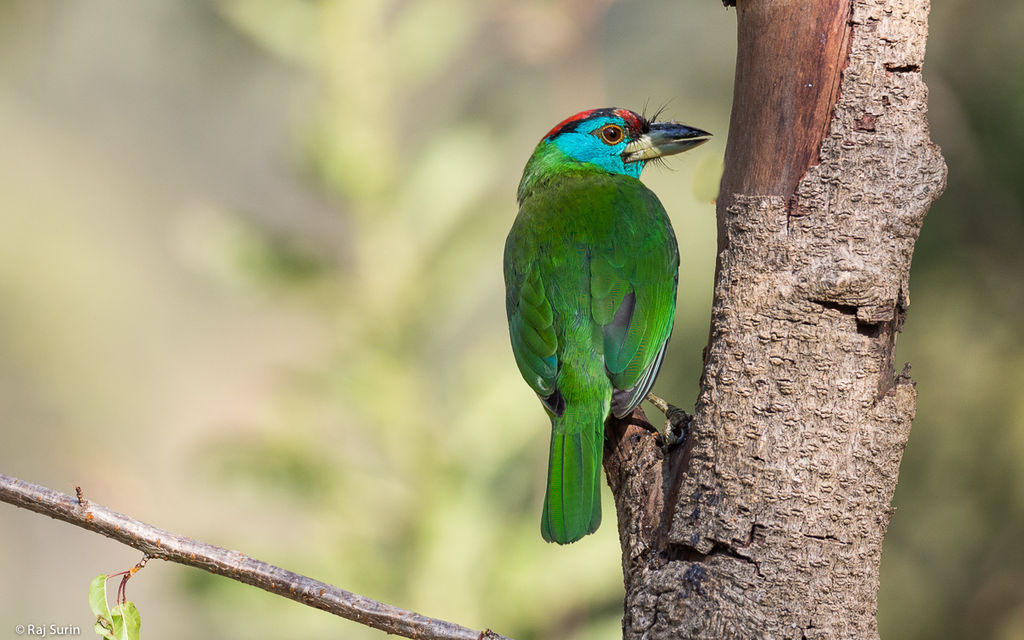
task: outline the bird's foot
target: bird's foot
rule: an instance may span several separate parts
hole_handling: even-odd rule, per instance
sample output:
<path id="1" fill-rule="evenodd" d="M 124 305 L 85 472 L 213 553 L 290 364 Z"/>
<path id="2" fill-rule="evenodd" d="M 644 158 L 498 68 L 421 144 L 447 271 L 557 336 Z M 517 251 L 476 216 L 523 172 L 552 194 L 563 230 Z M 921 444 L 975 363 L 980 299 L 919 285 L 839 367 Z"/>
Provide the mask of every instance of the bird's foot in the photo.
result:
<path id="1" fill-rule="evenodd" d="M 666 447 L 670 447 L 685 441 L 688 437 L 693 416 L 681 409 L 670 404 L 652 393 L 648 393 L 646 399 L 666 416 L 665 428 L 662 436 Z"/>

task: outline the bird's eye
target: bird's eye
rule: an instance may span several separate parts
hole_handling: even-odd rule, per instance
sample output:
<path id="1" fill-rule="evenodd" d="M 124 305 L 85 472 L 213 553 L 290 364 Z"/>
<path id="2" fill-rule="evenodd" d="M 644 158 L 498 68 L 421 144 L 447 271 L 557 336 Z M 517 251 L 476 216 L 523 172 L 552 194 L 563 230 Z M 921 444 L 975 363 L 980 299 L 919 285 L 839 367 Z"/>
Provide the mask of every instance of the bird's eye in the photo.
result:
<path id="1" fill-rule="evenodd" d="M 623 140 L 624 134 L 622 127 L 614 124 L 610 124 L 600 128 L 600 137 L 607 145 L 615 145 L 619 143 Z"/>

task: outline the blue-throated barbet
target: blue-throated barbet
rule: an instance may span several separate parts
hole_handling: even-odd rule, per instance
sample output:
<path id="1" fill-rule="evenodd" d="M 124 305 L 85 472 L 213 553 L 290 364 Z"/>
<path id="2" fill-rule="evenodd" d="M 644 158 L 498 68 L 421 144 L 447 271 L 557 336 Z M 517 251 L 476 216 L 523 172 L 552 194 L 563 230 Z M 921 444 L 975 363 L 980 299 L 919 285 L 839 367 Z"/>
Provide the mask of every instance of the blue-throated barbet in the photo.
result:
<path id="1" fill-rule="evenodd" d="M 621 418 L 631 413 L 649 391 L 658 373 L 673 325 L 679 258 L 677 244 L 668 216 L 658 198 L 637 179 L 647 162 L 695 147 L 710 138 L 707 132 L 674 122 L 652 122 L 626 109 L 606 108 L 581 112 L 559 123 L 541 140 L 527 163 L 518 190 L 519 212 L 506 241 L 504 260 L 507 312 L 513 353 L 522 376 L 540 398 L 552 424 L 547 488 L 540 529 L 545 540 L 567 544 L 595 531 L 601 522 L 600 487 L 605 422 L 610 413 Z"/>

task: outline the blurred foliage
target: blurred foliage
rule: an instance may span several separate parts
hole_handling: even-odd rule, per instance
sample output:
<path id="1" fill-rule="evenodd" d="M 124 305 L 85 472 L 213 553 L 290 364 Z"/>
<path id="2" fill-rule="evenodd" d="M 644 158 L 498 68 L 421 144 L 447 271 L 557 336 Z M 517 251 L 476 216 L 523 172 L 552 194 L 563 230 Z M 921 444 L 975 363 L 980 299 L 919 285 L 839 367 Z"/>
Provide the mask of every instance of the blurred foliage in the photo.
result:
<path id="1" fill-rule="evenodd" d="M 677 325 L 658 390 L 683 405 L 695 396 L 710 304 L 715 242 L 712 199 L 721 167 L 732 80 L 733 13 L 717 3 L 421 0 L 382 2 L 309 0 L 57 5 L 21 0 L 0 5 L 0 132 L 10 153 L 0 156 L 0 414 L 13 428 L 0 458 L 3 471 L 62 488 L 77 483 L 111 507 L 422 613 L 525 638 L 618 638 L 622 584 L 613 506 L 605 491 L 605 522 L 597 534 L 566 548 L 542 543 L 538 524 L 547 451 L 547 418 L 513 366 L 505 328 L 501 257 L 521 167 L 541 133 L 580 108 L 609 105 L 654 110 L 719 134 L 712 143 L 644 176 L 672 214 L 683 256 Z M 932 91 L 932 129 L 950 164 L 950 186 L 925 223 L 912 275 L 913 304 L 897 357 L 913 362 L 920 398 L 883 562 L 880 614 L 883 638 L 1024 638 L 1024 413 L 1024 378 L 1021 151 L 1024 147 L 1024 91 L 1016 26 L 1024 9 L 994 20 L 995 0 L 935 6 L 926 75 Z M 147 637 L 301 638 L 331 634 L 378 639 L 382 635 L 196 571 L 170 569 L 174 581 L 151 572 L 131 583 L 147 613 Z M 0 535 L 26 551 L 0 561 L 0 570 L 32 581 L 12 595 L 12 623 L 86 619 L 79 576 L 98 572 L 79 535 L 0 518 Z M 110 573 L 138 560 L 115 546 L 104 555 Z M 73 585 L 66 595 L 52 584 L 54 574 Z M 48 603 L 24 595 L 50 592 Z"/>
<path id="2" fill-rule="evenodd" d="M 894 639 L 981 638 L 1020 640 L 1024 637 L 1024 462 L 1024 331 L 1024 255 L 1020 250 L 1024 235 L 1024 76 L 1014 70 L 1024 68 L 1024 53 L 1017 27 L 1024 18 L 1024 6 L 985 1 L 933 3 L 925 75 L 930 91 L 930 116 L 933 138 L 942 147 L 949 169 L 947 191 L 930 210 L 917 246 L 911 276 L 912 304 L 896 356 L 911 362 L 918 392 L 918 409 L 894 501 L 897 510 L 885 542 L 879 604 L 881 629 Z"/>

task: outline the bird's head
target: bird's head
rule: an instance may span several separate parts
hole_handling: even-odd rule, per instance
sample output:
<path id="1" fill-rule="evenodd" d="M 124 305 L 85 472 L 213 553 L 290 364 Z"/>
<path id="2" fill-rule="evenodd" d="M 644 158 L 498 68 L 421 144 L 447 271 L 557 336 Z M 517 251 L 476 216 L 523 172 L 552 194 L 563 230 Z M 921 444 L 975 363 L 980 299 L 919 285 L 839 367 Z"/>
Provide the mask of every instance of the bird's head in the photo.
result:
<path id="1" fill-rule="evenodd" d="M 680 123 L 650 121 L 633 111 L 616 108 L 603 108 L 580 112 L 560 122 L 544 136 L 527 165 L 519 191 L 520 201 L 536 181 L 545 175 L 585 168 L 638 177 L 647 162 L 690 149 L 708 140 L 712 134 Z"/>

